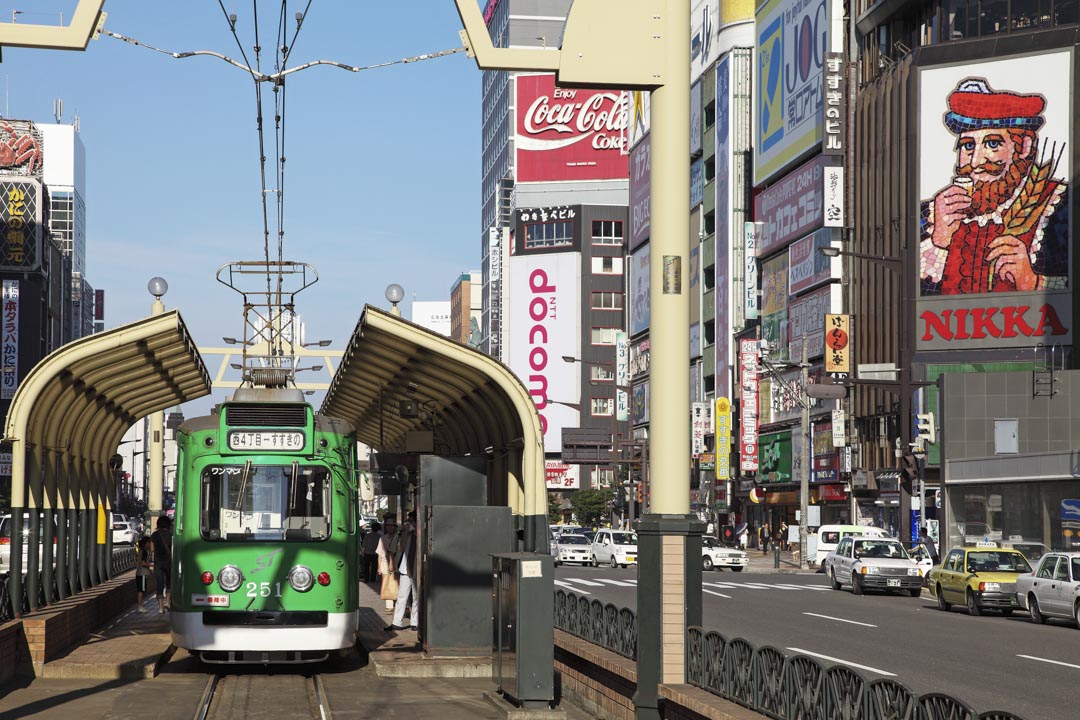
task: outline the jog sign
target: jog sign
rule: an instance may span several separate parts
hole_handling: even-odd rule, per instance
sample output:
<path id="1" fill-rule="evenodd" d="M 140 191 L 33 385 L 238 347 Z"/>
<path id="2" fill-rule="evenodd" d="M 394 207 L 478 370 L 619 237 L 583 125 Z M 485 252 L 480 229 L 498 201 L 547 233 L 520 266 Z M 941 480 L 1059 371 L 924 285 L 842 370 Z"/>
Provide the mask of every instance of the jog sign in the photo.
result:
<path id="1" fill-rule="evenodd" d="M 828 314 L 825 317 L 825 373 L 850 373 L 850 315 Z"/>

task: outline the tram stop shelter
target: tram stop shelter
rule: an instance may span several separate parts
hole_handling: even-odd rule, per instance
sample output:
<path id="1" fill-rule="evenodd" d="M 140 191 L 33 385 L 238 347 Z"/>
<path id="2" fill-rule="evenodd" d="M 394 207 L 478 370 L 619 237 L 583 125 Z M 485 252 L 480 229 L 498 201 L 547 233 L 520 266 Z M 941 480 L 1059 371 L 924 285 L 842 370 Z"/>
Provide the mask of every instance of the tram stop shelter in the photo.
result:
<path id="1" fill-rule="evenodd" d="M 486 354 L 368 304 L 363 311 L 321 408 L 323 414 L 342 418 L 354 424 L 360 441 L 383 453 L 406 453 L 415 434 L 431 432 L 435 452 L 446 455 L 486 457 L 488 504 L 511 507 L 520 551 L 548 553 L 546 488 L 542 430 L 537 407 L 525 386 L 506 366 Z"/>
<path id="2" fill-rule="evenodd" d="M 117 480 L 109 462 L 126 430 L 146 415 L 210 394 L 210 376 L 178 311 L 170 311 L 71 342 L 45 357 L 22 380 L 12 400 L 6 420 L 3 442 L 10 445 L 12 458 L 12 513 L 10 593 L 15 615 L 20 615 L 24 606 L 34 610 L 106 581 L 112 573 L 111 534 L 108 519 Z M 28 548 L 41 547 L 41 551 L 22 554 L 24 513 L 28 524 Z M 27 584 L 23 588 L 24 558 Z"/>

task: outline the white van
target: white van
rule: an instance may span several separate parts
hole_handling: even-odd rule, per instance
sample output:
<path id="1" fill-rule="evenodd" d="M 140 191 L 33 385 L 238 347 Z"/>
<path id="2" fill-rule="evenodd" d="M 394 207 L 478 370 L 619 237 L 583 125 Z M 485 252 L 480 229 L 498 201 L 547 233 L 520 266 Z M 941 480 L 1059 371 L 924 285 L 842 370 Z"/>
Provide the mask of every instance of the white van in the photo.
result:
<path id="1" fill-rule="evenodd" d="M 854 535 L 861 535 L 872 537 L 888 538 L 889 536 L 883 529 L 870 526 L 848 525 L 822 525 L 817 532 L 817 541 L 816 552 L 813 558 L 814 563 L 820 573 L 825 556 L 835 549 L 843 537 Z"/>

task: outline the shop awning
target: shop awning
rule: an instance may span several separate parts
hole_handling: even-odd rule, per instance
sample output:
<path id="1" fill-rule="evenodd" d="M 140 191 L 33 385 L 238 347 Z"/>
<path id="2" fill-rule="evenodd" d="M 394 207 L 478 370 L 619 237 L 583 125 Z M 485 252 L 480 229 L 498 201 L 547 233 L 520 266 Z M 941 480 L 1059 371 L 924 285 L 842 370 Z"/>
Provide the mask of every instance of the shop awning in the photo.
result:
<path id="1" fill-rule="evenodd" d="M 508 368 L 487 355 L 372 306 L 366 306 L 355 329 L 320 411 L 346 420 L 356 427 L 359 440 L 382 452 L 406 452 L 417 449 L 431 432 L 434 453 L 449 455 L 483 455 L 488 458 L 489 503 L 510 505 L 524 528 L 524 550 L 546 549 L 546 490 L 542 436 L 539 415 L 527 390 Z"/>

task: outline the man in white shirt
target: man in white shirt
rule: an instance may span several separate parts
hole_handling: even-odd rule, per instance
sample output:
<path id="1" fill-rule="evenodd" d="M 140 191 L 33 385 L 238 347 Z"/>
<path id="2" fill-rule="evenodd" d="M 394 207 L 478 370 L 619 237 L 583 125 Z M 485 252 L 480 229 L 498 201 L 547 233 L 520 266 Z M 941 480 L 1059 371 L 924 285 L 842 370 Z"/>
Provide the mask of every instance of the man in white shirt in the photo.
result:
<path id="1" fill-rule="evenodd" d="M 387 631 L 411 629 L 416 631 L 420 611 L 415 589 L 416 557 L 415 515 L 411 512 L 402 527 L 402 534 L 399 540 L 397 550 L 394 555 L 394 570 L 398 574 L 399 586 L 392 624 L 384 629 Z M 405 610 L 411 600 L 410 627 L 403 626 Z"/>

